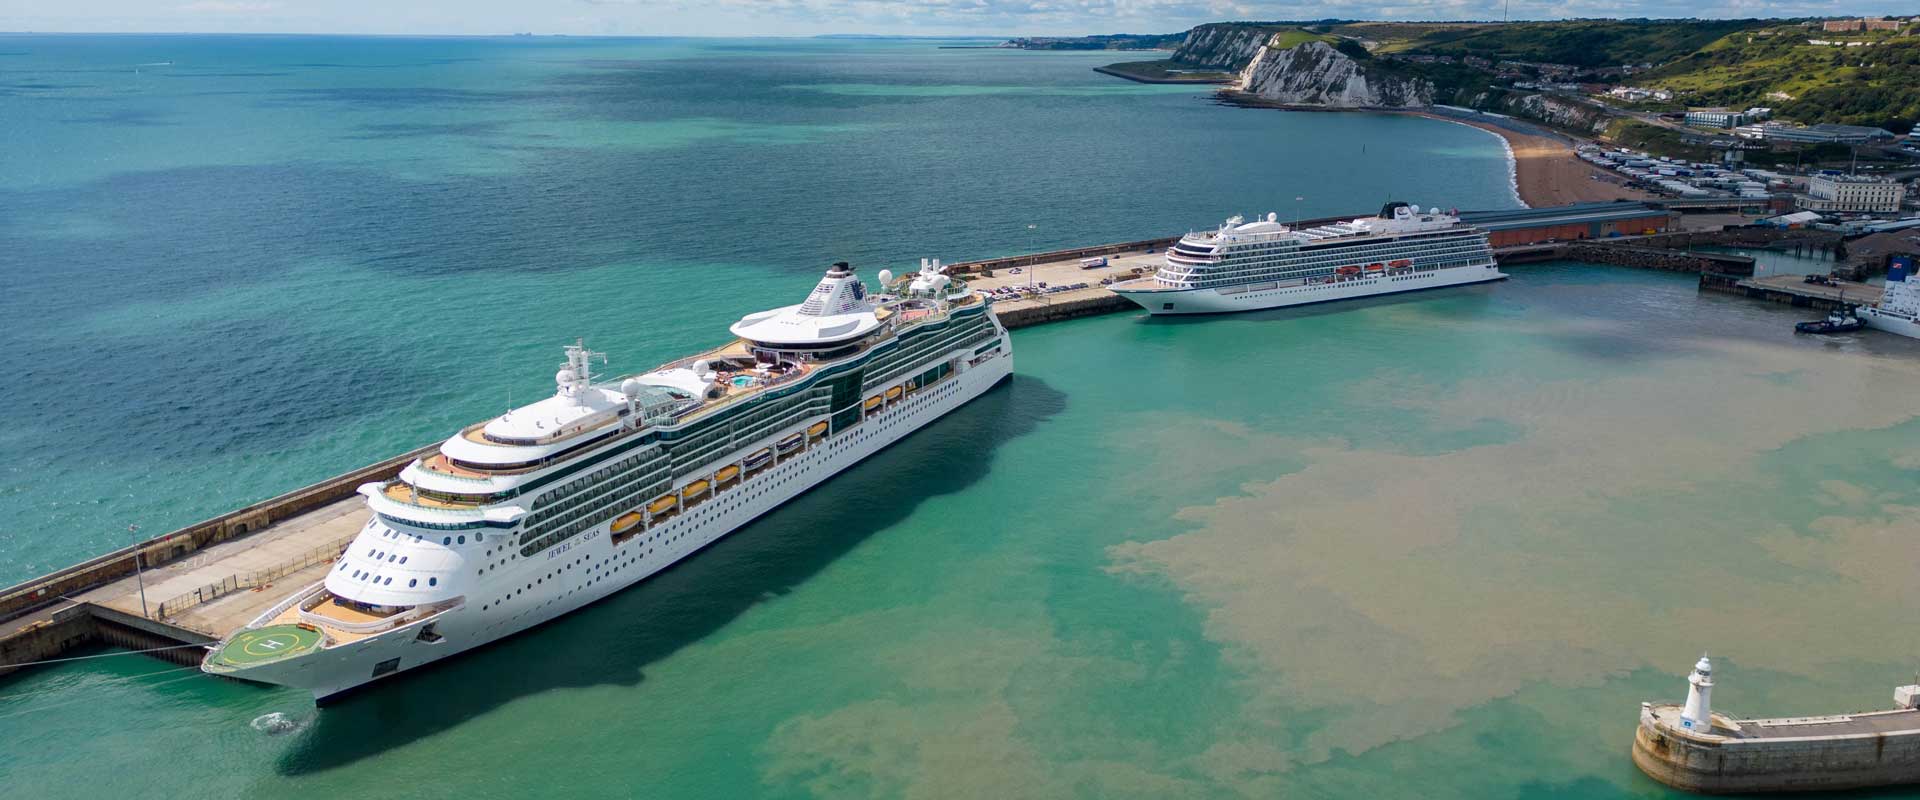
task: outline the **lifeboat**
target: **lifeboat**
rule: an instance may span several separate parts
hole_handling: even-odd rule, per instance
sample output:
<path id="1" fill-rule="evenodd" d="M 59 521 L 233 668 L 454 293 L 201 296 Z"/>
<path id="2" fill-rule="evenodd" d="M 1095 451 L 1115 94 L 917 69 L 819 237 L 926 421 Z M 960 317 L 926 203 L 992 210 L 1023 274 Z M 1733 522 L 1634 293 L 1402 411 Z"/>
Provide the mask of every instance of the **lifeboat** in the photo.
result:
<path id="1" fill-rule="evenodd" d="M 660 514 L 675 507 L 678 503 L 679 498 L 675 495 L 669 494 L 658 498 L 650 503 L 648 507 L 648 512 L 652 514 Z"/>
<path id="2" fill-rule="evenodd" d="M 619 534 L 631 529 L 640 523 L 643 519 L 642 512 L 634 511 L 622 515 L 613 522 L 611 529 L 612 534 Z"/>
<path id="3" fill-rule="evenodd" d="M 807 430 L 807 436 L 810 438 L 818 438 L 826 433 L 828 426 L 828 422 L 822 421 L 810 426 Z"/>
<path id="4" fill-rule="evenodd" d="M 867 399 L 864 405 L 864 410 L 871 411 L 880 406 L 883 402 L 883 396 L 876 395 Z"/>
<path id="5" fill-rule="evenodd" d="M 1386 268 L 1384 264 L 1376 262 L 1367 266 L 1365 271 L 1372 272 L 1382 271 Z"/>
<path id="6" fill-rule="evenodd" d="M 896 400 L 900 398 L 903 392 L 903 388 L 900 386 L 896 386 L 887 390 L 886 395 L 886 400 L 891 401 Z"/>
<path id="7" fill-rule="evenodd" d="M 724 483 L 733 479 L 739 474 L 740 470 L 737 466 L 730 465 L 720 469 L 715 476 L 715 483 Z"/>
<path id="8" fill-rule="evenodd" d="M 743 462 L 745 467 L 749 470 L 753 470 L 765 465 L 772 460 L 773 454 L 772 449 L 762 449 L 748 456 Z"/>
<path id="9" fill-rule="evenodd" d="M 779 441 L 776 446 L 777 451 L 783 455 L 787 454 L 796 450 L 804 443 L 804 437 L 800 433 L 796 433 Z"/>
<path id="10" fill-rule="evenodd" d="M 703 479 L 694 481 L 687 485 L 680 493 L 683 499 L 691 499 L 705 492 L 708 486 L 708 481 Z"/>
<path id="11" fill-rule="evenodd" d="M 1341 275 L 1351 275 L 1358 274 L 1361 270 L 1359 266 L 1344 266 L 1337 269 L 1336 272 Z"/>
<path id="12" fill-rule="evenodd" d="M 1390 266 L 1396 269 L 1402 269 L 1409 268 L 1413 265 L 1413 261 L 1409 259 L 1401 259 L 1390 262 Z"/>

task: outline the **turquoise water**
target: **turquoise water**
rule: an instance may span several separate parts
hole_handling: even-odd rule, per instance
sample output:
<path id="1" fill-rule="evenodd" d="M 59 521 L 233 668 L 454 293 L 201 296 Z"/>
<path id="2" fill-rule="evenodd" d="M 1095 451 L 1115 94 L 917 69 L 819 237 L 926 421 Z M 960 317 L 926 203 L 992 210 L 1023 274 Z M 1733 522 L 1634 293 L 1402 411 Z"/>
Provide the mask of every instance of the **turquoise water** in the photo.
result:
<path id="1" fill-rule="evenodd" d="M 1092 73 L 1102 55 L 938 49 L 930 42 L 127 36 L 0 36 L 0 320 L 0 369 L 9 403 L 0 404 L 0 584 L 28 577 L 125 544 L 128 524 L 163 532 L 426 443 L 506 405 L 547 392 L 560 345 L 582 335 L 624 370 L 643 369 L 724 338 L 726 325 L 748 311 L 795 301 L 833 260 L 898 272 L 925 256 L 956 260 L 1164 235 L 1267 209 L 1309 214 L 1375 209 L 1388 197 L 1482 208 L 1510 204 L 1495 138 L 1461 126 L 1393 116 L 1257 114 L 1211 105 L 1201 89 L 1132 84 Z"/>
<path id="2" fill-rule="evenodd" d="M 1920 389 L 1920 346 L 1890 336 L 1794 337 L 1795 311 L 1697 291 L 1687 277 L 1557 263 L 1519 268 L 1502 284 L 1210 320 L 1096 317 L 1017 332 L 1017 377 L 1001 388 L 659 577 L 557 622 L 316 712 L 300 693 L 213 679 L 137 656 L 60 665 L 0 686 L 0 785 L 8 796 L 711 797 L 1664 797 L 1625 758 L 1640 700 L 1679 698 L 1682 674 L 1703 649 L 1715 653 L 1721 709 L 1770 715 L 1884 707 L 1915 656 L 1901 631 L 1914 604 L 1920 426 L 1904 399 Z M 429 440 L 544 385 L 559 343 L 581 334 L 634 368 L 712 341 L 733 315 L 802 294 L 824 260 L 872 266 L 1020 251 L 1030 218 L 1040 246 L 1150 235 L 1305 196 L 1332 212 L 1392 191 L 1439 204 L 1497 206 L 1507 190 L 1497 143 L 1462 127 L 1413 119 L 1224 110 L 1188 92 L 1113 87 L 1084 72 L 1100 58 L 819 42 L 421 42 L 158 40 L 254 60 L 223 71 L 292 74 L 218 80 L 413 87 L 390 108 L 329 99 L 309 129 L 252 124 L 287 111 L 277 87 L 232 107 L 234 136 L 303 139 L 257 150 L 311 154 L 249 166 L 234 148 L 155 149 L 136 168 L 8 186 L 0 254 L 30 297 L 7 301 L 10 407 L 4 553 L 15 573 L 109 544 L 122 517 L 183 521 Z M 333 141 L 381 118 L 513 117 L 479 134 L 436 132 L 381 145 Z M 436 168 L 540 130 L 568 142 L 490 171 Z M 704 134 L 636 152 L 615 147 L 634 122 L 682 125 L 692 109 Z M 1366 139 L 1404 142 L 1418 154 L 1388 167 L 1334 157 Z M 154 62 L 154 40 L 116 38 L 47 44 Z M 60 140 L 58 114 L 12 91 L 0 113 L 36 108 L 35 136 Z M 429 84 L 512 96 L 469 103 L 420 99 Z M 407 65 L 362 71 L 296 66 L 351 58 Z M 285 713 L 299 729 L 273 736 L 248 723 Z M 1086 163 L 1059 157 L 1068 141 L 1107 155 Z"/>

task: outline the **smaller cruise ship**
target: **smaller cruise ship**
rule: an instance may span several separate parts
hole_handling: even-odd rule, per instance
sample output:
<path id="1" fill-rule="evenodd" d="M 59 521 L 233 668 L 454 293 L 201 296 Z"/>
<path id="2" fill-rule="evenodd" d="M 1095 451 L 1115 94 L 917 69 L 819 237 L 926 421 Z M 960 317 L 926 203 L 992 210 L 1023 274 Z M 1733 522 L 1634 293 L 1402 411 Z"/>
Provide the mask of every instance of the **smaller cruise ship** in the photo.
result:
<path id="1" fill-rule="evenodd" d="M 1237 216 L 1213 231 L 1188 234 L 1166 251 L 1164 266 L 1151 277 L 1114 284 L 1110 289 L 1155 314 L 1200 314 L 1256 310 L 1500 280 L 1508 276 L 1498 270 L 1486 233 L 1435 207 L 1425 211 L 1404 202 L 1388 202 L 1375 217 L 1299 229 L 1278 222 L 1275 213 L 1249 223 Z"/>
<path id="2" fill-rule="evenodd" d="M 1855 315 L 1869 327 L 1909 337 L 1920 338 L 1920 281 L 1914 280 L 1915 263 L 1909 257 L 1895 257 L 1890 265 L 1881 300 L 1877 305 L 1858 307 Z"/>

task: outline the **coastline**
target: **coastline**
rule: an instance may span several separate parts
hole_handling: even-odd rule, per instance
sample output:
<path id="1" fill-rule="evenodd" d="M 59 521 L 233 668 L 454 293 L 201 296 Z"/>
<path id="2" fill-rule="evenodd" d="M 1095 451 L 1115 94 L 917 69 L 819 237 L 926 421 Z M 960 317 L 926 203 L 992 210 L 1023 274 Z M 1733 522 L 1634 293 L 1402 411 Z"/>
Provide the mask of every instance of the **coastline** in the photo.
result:
<path id="1" fill-rule="evenodd" d="M 1650 194 L 1628 187 L 1621 177 L 1581 161 L 1574 151 L 1575 139 L 1522 119 L 1461 109 L 1449 111 L 1448 107 L 1410 108 L 1374 107 L 1339 108 L 1295 105 L 1266 100 L 1229 89 L 1222 89 L 1215 95 L 1218 103 L 1239 107 L 1322 112 L 1367 112 L 1411 115 L 1468 126 L 1498 137 L 1507 151 L 1511 185 L 1519 203 L 1530 208 L 1590 202 L 1651 199 Z"/>
<path id="2" fill-rule="evenodd" d="M 1620 178 L 1580 160 L 1575 153 L 1571 139 L 1511 118 L 1485 116 L 1465 117 L 1423 110 L 1399 112 L 1463 125 L 1481 130 L 1500 138 L 1508 152 L 1514 190 L 1521 203 L 1531 208 L 1587 202 L 1603 202 L 1621 199 L 1633 200 L 1648 199 L 1650 195 L 1626 186 Z M 1524 126 L 1532 131 L 1517 130 Z"/>

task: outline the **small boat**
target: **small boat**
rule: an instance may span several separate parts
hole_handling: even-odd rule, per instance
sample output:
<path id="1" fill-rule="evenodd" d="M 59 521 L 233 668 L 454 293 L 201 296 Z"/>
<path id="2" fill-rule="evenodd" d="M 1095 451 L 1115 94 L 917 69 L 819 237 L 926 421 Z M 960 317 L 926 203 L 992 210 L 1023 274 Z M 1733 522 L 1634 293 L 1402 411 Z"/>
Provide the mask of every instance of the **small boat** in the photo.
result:
<path id="1" fill-rule="evenodd" d="M 783 455 L 787 454 L 797 449 L 804 443 L 804 439 L 803 435 L 799 433 L 795 433 L 779 441 L 776 446 L 777 451 Z"/>
<path id="2" fill-rule="evenodd" d="M 1795 333 L 1825 334 L 1840 333 L 1856 331 L 1864 327 L 1864 322 L 1855 315 L 1852 306 L 1847 306 L 1842 310 L 1831 311 L 1825 319 L 1795 323 Z"/>
<path id="3" fill-rule="evenodd" d="M 1386 268 L 1384 264 L 1376 262 L 1367 266 L 1365 271 L 1372 272 L 1382 271 Z"/>
<path id="4" fill-rule="evenodd" d="M 825 420 L 811 425 L 807 430 L 807 436 L 810 438 L 817 438 L 825 434 L 828 428 L 828 424 Z"/>
<path id="5" fill-rule="evenodd" d="M 886 395 L 886 399 L 890 401 L 899 399 L 903 392 L 903 388 L 900 386 L 896 386 L 887 390 Z"/>
<path id="6" fill-rule="evenodd" d="M 866 399 L 864 406 L 864 410 L 871 411 L 880 406 L 883 402 L 883 397 L 877 395 Z"/>
<path id="7" fill-rule="evenodd" d="M 724 483 L 733 479 L 739 474 L 740 470 L 738 466 L 729 465 L 718 470 L 715 476 L 715 483 Z"/>
<path id="8" fill-rule="evenodd" d="M 1338 268 L 1336 272 L 1341 275 L 1352 275 L 1357 274 L 1361 271 L 1361 267 L 1350 265 Z"/>
<path id="9" fill-rule="evenodd" d="M 772 449 L 762 449 L 746 457 L 743 462 L 746 469 L 751 470 L 756 469 L 769 463 L 774 455 Z"/>
<path id="10" fill-rule="evenodd" d="M 677 495 L 669 494 L 658 498 L 650 503 L 648 507 L 649 514 L 660 514 L 676 506 L 679 499 Z"/>
<path id="11" fill-rule="evenodd" d="M 1400 259 L 1389 262 L 1389 266 L 1398 269 L 1410 268 L 1413 264 L 1413 261 L 1409 259 Z"/>
<path id="12" fill-rule="evenodd" d="M 708 486 L 708 481 L 701 479 L 689 483 L 681 492 L 682 499 L 691 499 L 705 492 Z"/>
<path id="13" fill-rule="evenodd" d="M 615 520 L 611 527 L 611 533 L 620 534 L 638 525 L 643 519 L 643 514 L 637 510 L 622 515 Z"/>

